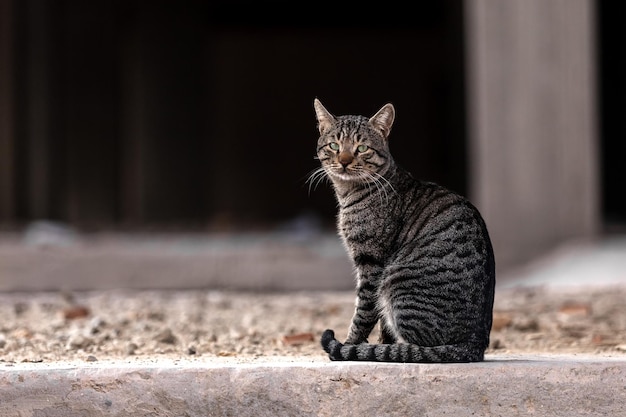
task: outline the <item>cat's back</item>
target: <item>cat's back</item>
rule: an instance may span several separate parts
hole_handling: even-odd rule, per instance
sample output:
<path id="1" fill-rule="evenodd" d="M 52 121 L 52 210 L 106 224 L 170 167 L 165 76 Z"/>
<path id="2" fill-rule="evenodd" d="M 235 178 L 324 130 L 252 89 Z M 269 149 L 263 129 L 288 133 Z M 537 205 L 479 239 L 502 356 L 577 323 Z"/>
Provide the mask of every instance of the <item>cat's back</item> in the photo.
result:
<path id="1" fill-rule="evenodd" d="M 405 246 L 405 250 L 416 250 L 423 254 L 442 255 L 452 253 L 477 252 L 483 257 L 493 260 L 493 250 L 485 222 L 478 209 L 465 197 L 458 193 L 436 183 L 412 179 L 409 175 L 405 180 L 403 199 L 403 206 L 400 210 L 401 215 L 398 222 L 401 227 L 398 237 L 399 248 Z"/>
<path id="2" fill-rule="evenodd" d="M 467 198 L 456 192 L 450 189 L 433 182 L 417 180 L 412 180 L 410 187 L 411 192 L 406 193 L 407 197 L 405 203 L 408 206 L 415 206 L 416 209 L 423 221 L 439 224 L 443 222 L 457 220 L 475 221 L 485 224 L 479 211 Z"/>

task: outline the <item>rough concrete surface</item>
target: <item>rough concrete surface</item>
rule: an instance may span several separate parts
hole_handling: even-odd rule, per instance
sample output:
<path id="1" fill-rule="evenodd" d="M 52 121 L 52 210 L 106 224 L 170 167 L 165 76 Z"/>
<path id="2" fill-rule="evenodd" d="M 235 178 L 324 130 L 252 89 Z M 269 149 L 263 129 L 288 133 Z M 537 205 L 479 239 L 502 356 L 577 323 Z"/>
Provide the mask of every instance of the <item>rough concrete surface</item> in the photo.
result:
<path id="1" fill-rule="evenodd" d="M 291 358 L 242 363 L 211 361 L 179 361 L 138 364 L 120 362 L 88 364 L 58 363 L 44 365 L 22 364 L 0 371 L 0 415 L 7 416 L 305 416 L 551 416 L 626 416 L 626 362 L 623 358 L 562 356 L 491 356 L 481 364 L 396 364 L 301 362 Z"/>

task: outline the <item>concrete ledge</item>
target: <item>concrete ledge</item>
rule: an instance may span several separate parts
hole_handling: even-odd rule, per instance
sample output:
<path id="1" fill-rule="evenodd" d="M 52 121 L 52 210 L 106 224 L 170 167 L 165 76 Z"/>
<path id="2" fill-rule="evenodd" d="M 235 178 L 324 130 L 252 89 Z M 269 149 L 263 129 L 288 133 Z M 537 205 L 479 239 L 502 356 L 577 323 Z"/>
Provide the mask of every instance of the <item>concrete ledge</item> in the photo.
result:
<path id="1" fill-rule="evenodd" d="M 82 290 L 127 288 L 146 289 L 217 288 L 235 290 L 287 291 L 296 290 L 352 290 L 354 286 L 352 266 L 336 233 L 303 234 L 277 233 L 247 233 L 223 235 L 195 234 L 150 235 L 130 234 L 103 234 L 66 240 L 47 235 L 37 238 L 23 239 L 19 236 L 0 235 L 0 291 Z"/>
<path id="2" fill-rule="evenodd" d="M 522 415 L 545 416 L 615 416 L 626 415 L 626 357 L 550 356 L 488 356 L 486 362 L 475 364 L 410 364 L 332 363 L 324 359 L 296 360 L 292 358 L 258 359 L 247 362 L 233 358 L 201 358 L 191 361 L 167 361 L 161 360 L 79 363 L 0 364 L 0 416 L 158 416 L 388 416 L 476 416 L 491 415 L 514 416 Z"/>

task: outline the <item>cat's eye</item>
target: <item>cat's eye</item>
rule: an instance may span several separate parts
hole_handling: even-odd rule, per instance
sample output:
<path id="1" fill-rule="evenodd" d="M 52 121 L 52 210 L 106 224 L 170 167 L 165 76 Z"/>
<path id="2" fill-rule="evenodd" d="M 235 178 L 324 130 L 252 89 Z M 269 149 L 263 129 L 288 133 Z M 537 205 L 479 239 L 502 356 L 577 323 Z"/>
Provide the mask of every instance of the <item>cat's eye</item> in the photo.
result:
<path id="1" fill-rule="evenodd" d="M 336 151 L 339 150 L 339 144 L 335 142 L 331 142 L 329 145 L 329 146 L 331 149 Z"/>
<path id="2" fill-rule="evenodd" d="M 367 145 L 362 144 L 357 147 L 358 152 L 362 152 L 360 153 L 367 151 L 369 149 Z"/>

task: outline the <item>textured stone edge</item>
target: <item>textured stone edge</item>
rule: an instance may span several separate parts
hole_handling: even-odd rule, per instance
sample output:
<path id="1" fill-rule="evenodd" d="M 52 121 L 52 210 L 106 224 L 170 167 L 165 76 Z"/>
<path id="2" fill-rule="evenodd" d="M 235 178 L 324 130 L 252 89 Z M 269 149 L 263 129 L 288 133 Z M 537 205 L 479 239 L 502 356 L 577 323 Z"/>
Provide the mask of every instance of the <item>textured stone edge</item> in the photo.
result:
<path id="1" fill-rule="evenodd" d="M 241 363 L 218 361 L 123 363 L 63 364 L 17 364 L 0 368 L 0 416 L 42 415 L 49 416 L 149 416 L 156 415 L 179 416 L 281 416 L 418 415 L 422 416 L 519 415 L 551 416 L 558 415 L 623 415 L 626 402 L 626 357 L 611 358 L 561 357 L 489 357 L 485 362 L 472 364 L 405 364 L 333 363 L 326 361 L 279 361 Z"/>

